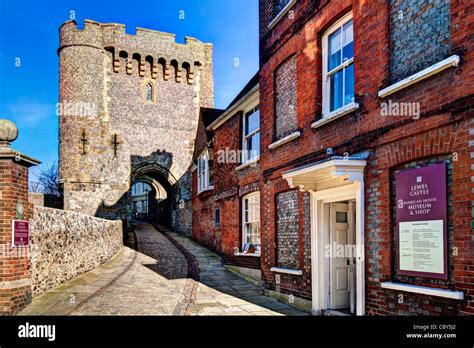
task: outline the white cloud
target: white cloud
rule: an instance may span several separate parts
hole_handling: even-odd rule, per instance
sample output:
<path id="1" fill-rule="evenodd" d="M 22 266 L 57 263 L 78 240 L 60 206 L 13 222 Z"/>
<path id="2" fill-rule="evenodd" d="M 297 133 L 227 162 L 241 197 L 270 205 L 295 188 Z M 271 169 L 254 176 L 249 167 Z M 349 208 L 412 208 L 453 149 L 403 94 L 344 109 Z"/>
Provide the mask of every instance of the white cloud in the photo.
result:
<path id="1" fill-rule="evenodd" d="M 55 117 L 55 105 L 26 98 L 22 98 L 8 106 L 8 114 L 16 123 L 19 126 L 29 127 L 38 125 L 41 122 L 45 120 L 50 117 Z"/>

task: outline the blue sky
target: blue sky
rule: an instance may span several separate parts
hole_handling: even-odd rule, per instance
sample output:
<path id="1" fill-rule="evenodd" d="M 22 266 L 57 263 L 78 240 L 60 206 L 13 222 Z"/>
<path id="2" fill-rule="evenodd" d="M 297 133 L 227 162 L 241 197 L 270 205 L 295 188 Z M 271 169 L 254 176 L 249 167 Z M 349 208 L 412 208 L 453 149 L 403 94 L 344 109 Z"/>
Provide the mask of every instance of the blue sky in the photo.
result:
<path id="1" fill-rule="evenodd" d="M 57 159 L 58 147 L 58 132 L 55 105 L 58 100 L 58 27 L 73 14 L 77 22 L 82 26 L 84 18 L 104 22 L 125 23 L 127 33 L 134 34 L 136 26 L 174 33 L 178 42 L 184 42 L 184 36 L 193 36 L 205 42 L 214 43 L 214 63 L 215 107 L 225 108 L 258 69 L 258 0 L 135 0 L 131 1 L 107 0 L 0 0 L 0 118 L 6 118 L 16 122 L 20 132 L 19 139 L 13 144 L 14 148 L 42 161 L 44 166 L 49 165 Z M 239 59 L 239 67 L 234 66 L 235 58 Z M 179 18 L 184 12 L 184 19 Z"/>

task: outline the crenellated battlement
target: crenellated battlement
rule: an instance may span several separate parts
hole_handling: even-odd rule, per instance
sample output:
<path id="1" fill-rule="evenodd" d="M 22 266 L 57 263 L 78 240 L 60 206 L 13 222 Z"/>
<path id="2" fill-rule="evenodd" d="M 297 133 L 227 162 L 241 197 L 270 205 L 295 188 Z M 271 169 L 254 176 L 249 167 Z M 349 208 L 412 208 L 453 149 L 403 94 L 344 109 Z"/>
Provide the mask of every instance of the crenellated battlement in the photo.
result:
<path id="1" fill-rule="evenodd" d="M 140 76 L 145 76 L 145 72 L 148 68 L 152 78 L 156 78 L 161 70 L 164 81 L 174 77 L 177 82 L 181 82 L 184 78 L 188 84 L 193 84 L 196 68 L 206 65 L 212 66 L 212 44 L 204 43 L 195 38 L 185 36 L 185 44 L 177 43 L 173 34 L 137 27 L 134 34 L 127 34 L 125 25 L 117 23 L 102 23 L 85 19 L 83 29 L 79 29 L 77 23 L 73 20 L 63 23 L 60 28 L 60 46 L 58 50 L 58 54 L 64 49 L 71 46 L 82 46 L 108 51 L 112 56 L 114 73 L 124 72 L 131 75 L 135 65 Z"/>
<path id="2" fill-rule="evenodd" d="M 135 34 L 127 34 L 123 24 L 107 23 L 85 20 L 83 27 L 70 20 L 60 27 L 59 68 L 59 105 L 69 111 L 59 113 L 60 142 L 59 147 L 60 178 L 63 185 L 65 209 L 111 219 L 127 219 L 132 216 L 128 201 L 130 186 L 140 178 L 148 177 L 167 188 L 170 216 L 192 215 L 175 204 L 190 197 L 192 181 L 188 170 L 193 154 L 193 148 L 201 108 L 212 108 L 214 104 L 214 93 L 212 56 L 213 46 L 187 36 L 184 43 L 177 43 L 173 34 L 136 27 Z M 83 111 L 83 105 L 91 106 L 92 112 Z"/>
<path id="3" fill-rule="evenodd" d="M 93 20 L 85 19 L 83 29 L 78 28 L 78 23 L 74 20 L 69 20 L 63 23 L 60 27 L 60 33 L 63 33 L 67 31 L 74 31 L 78 33 L 91 33 L 95 34 L 101 31 L 107 34 L 111 34 L 114 36 L 122 36 L 132 38 L 142 38 L 161 42 L 165 42 L 181 46 L 185 46 L 189 45 L 196 46 L 212 46 L 212 44 L 203 42 L 193 37 L 186 36 L 184 45 L 175 41 L 176 35 L 172 33 L 163 32 L 161 31 L 138 27 L 135 28 L 135 34 L 130 34 L 126 33 L 126 25 L 119 23 L 101 23 Z"/>

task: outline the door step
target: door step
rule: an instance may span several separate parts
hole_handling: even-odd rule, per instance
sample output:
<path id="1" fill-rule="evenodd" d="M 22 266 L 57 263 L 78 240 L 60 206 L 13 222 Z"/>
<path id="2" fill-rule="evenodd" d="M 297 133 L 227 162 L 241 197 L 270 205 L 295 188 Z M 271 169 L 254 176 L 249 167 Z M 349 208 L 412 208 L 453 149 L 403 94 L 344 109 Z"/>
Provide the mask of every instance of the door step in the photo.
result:
<path id="1" fill-rule="evenodd" d="M 323 310 L 322 313 L 323 316 L 354 316 L 348 312 L 350 311 L 331 310 Z"/>

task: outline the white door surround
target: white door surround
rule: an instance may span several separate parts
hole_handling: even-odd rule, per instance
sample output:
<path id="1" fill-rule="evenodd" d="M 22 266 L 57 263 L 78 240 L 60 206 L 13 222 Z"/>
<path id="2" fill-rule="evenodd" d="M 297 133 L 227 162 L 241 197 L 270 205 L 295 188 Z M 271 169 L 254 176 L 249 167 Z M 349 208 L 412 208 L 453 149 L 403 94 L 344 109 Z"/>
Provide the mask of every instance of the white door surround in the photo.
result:
<path id="1" fill-rule="evenodd" d="M 328 234 L 329 224 L 324 222 L 329 221 L 329 203 L 335 203 L 343 201 L 355 201 L 355 242 L 357 251 L 355 268 L 356 274 L 356 294 L 355 298 L 356 306 L 356 315 L 365 315 L 365 294 L 364 225 L 364 171 L 367 161 L 358 159 L 335 159 L 283 173 L 283 178 L 287 180 L 290 187 L 296 187 L 311 194 L 310 206 L 311 222 L 311 258 L 312 280 L 312 312 L 316 315 L 321 315 L 323 311 L 330 308 L 330 301 L 328 292 L 329 280 L 328 262 L 325 262 L 325 246 L 329 244 L 325 238 Z"/>

